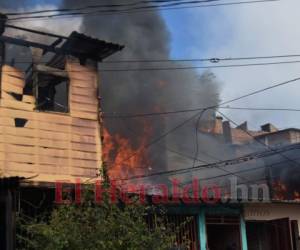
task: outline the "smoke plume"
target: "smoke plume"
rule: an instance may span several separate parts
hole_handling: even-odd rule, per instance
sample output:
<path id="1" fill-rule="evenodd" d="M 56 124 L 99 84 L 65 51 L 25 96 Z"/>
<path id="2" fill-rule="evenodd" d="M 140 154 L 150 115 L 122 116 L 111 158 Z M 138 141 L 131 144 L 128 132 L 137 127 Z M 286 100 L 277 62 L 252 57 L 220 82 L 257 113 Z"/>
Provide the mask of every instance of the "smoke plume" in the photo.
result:
<path id="1" fill-rule="evenodd" d="M 102 99 L 102 109 L 105 114 L 117 113 L 133 114 L 159 112 L 213 106 L 219 103 L 218 81 L 212 73 L 207 71 L 201 74 L 194 70 L 177 70 L 133 71 L 107 72 L 106 69 L 122 69 L 155 68 L 165 67 L 172 68 L 185 66 L 175 62 L 163 63 L 145 63 L 144 60 L 153 59 L 167 59 L 171 58 L 170 52 L 171 36 L 158 10 L 153 12 L 85 16 L 76 19 L 68 18 L 46 21 L 42 20 L 18 23 L 17 25 L 44 30 L 63 35 L 67 35 L 76 30 L 95 38 L 125 45 L 125 49 L 111 57 L 107 61 L 124 61 L 135 58 L 139 62 L 131 63 L 100 63 L 100 95 Z M 204 164 L 199 161 L 194 162 L 195 155 L 205 162 L 213 162 L 233 156 L 233 150 L 220 140 L 201 133 L 196 137 L 196 126 L 199 115 L 183 126 L 159 140 L 160 135 L 164 135 L 170 130 L 190 117 L 193 113 L 182 113 L 165 116 L 153 116 L 133 118 L 105 118 L 104 123 L 111 137 L 124 138 L 122 146 L 116 144 L 115 152 L 120 151 L 121 147 L 137 149 L 146 146 L 146 151 L 132 151 L 144 154 L 147 159 L 142 162 L 142 166 L 136 166 L 147 172 L 190 167 L 194 164 Z M 0 1 L 0 7 L 2 11 L 52 9 L 56 6 L 46 5 L 37 5 L 30 1 L 18 0 L 16 1 Z M 294 175 L 282 166 L 278 166 L 279 174 L 283 182 L 288 183 L 290 190 L 300 191 L 297 181 L 299 175 Z M 32 56 L 30 50 L 14 46 L 8 46 L 8 59 L 23 60 Z M 80 7 L 99 4 L 97 0 L 62 0 L 60 7 L 67 8 Z M 7 31 L 8 35 L 19 36 L 25 39 L 35 40 L 49 44 L 54 41 L 36 36 L 29 36 L 20 32 Z M 198 175 L 202 177 L 209 177 L 224 174 L 219 168 L 201 171 Z M 206 111 L 201 118 L 200 123 L 202 127 L 216 117 L 213 111 Z M 243 174 L 243 178 L 254 180 L 264 175 L 264 168 L 255 172 Z M 227 172 L 236 172 L 241 170 L 241 164 L 235 166 L 227 167 Z M 121 0 L 102 0 L 100 4 L 119 4 Z M 252 164 L 243 164 L 243 168 L 248 169 L 258 165 L 258 160 Z M 249 152 L 257 151 L 262 149 L 255 145 Z M 130 0 L 123 0 L 122 4 L 130 3 Z M 128 165 L 125 158 L 122 165 Z M 275 162 L 275 156 L 270 161 Z"/>
<path id="2" fill-rule="evenodd" d="M 167 59 L 171 58 L 170 52 L 171 36 L 162 17 L 158 11 L 151 12 L 124 14 L 84 16 L 80 18 L 68 18 L 48 20 L 39 20 L 19 23 L 15 25 L 19 25 L 60 34 L 67 35 L 76 30 L 95 38 L 124 45 L 125 49 L 111 57 L 107 60 L 118 61 L 136 59 L 142 62 L 114 64 L 100 63 L 100 95 L 102 99 L 102 109 L 104 114 L 117 113 L 131 113 L 129 114 L 160 112 L 211 106 L 218 104 L 218 81 L 212 73 L 208 72 L 201 74 L 194 70 L 169 70 L 106 72 L 105 69 L 122 69 L 155 68 L 165 67 L 169 68 L 186 66 L 175 62 L 163 63 L 145 63 L 144 60 L 153 59 Z M 189 167 L 193 164 L 196 153 L 196 146 L 212 155 L 222 155 L 222 158 L 228 158 L 226 148 L 215 146 L 219 143 L 206 136 L 199 135 L 195 140 L 195 129 L 197 117 L 160 140 L 156 139 L 190 117 L 194 113 L 181 113 L 167 116 L 151 116 L 143 118 L 111 119 L 105 117 L 104 122 L 109 134 L 127 139 L 128 147 L 132 147 L 135 151 L 142 147 L 147 148 L 139 153 L 145 158 L 139 168 L 144 172 L 159 171 L 178 168 Z M 52 9 L 56 7 L 48 5 L 33 5 L 23 1 L 16 1 L 12 4 L 2 1 L 1 7 L 6 11 L 16 11 L 29 10 Z M 14 46 L 14 48 L 9 48 L 8 59 L 15 58 L 16 62 L 30 57 L 30 50 Z M 59 7 L 70 8 L 100 4 L 95 0 L 89 0 L 84 2 L 77 0 L 64 0 Z M 20 32 L 13 32 L 8 34 L 46 43 L 51 44 L 53 40 L 37 36 L 33 36 Z M 214 117 L 214 113 L 206 110 L 199 123 L 206 122 Z M 101 4 L 108 4 L 121 3 L 118 0 L 104 0 Z M 199 153 L 198 157 L 211 162 L 216 160 Z M 117 141 L 115 151 L 116 155 L 121 147 Z M 127 168 L 127 163 L 125 158 L 120 164 Z M 129 3 L 131 1 L 127 0 L 121 4 Z M 196 161 L 196 165 L 202 163 Z"/>
<path id="3" fill-rule="evenodd" d="M 217 81 L 208 71 L 201 77 L 196 71 L 188 70 L 172 70 L 170 71 L 149 71 L 105 72 L 101 73 L 101 88 L 102 106 L 104 113 L 148 113 L 214 105 L 218 103 Z M 93 37 L 125 45 L 125 49 L 108 60 L 121 60 L 136 59 L 141 61 L 149 59 L 170 59 L 170 52 L 171 36 L 162 17 L 158 11 L 143 13 L 89 16 L 82 20 L 81 31 Z M 194 138 L 195 130 L 195 119 L 179 130 L 152 146 L 148 150 L 153 166 L 148 166 L 152 169 L 158 170 L 175 167 L 184 164 L 189 166 L 192 160 L 169 151 L 164 148 L 168 147 L 191 157 L 194 153 L 195 142 Z M 134 119 L 105 119 L 105 123 L 111 133 L 117 133 L 130 138 L 133 143 L 138 144 L 141 137 L 145 136 L 143 127 L 146 122 L 153 130 L 149 139 L 150 142 L 189 117 L 191 114 L 184 114 Z M 174 67 L 183 66 L 176 63 L 165 64 L 136 62 L 138 63 L 107 64 L 101 65 L 101 69 L 114 69 Z M 62 7 L 83 6 L 82 1 L 65 0 Z M 101 0 L 101 4 L 109 4 L 120 3 L 119 1 Z M 99 3 L 98 1 L 85 1 L 83 5 L 91 5 Z M 208 111 L 203 117 L 207 120 L 212 114 Z M 131 1 L 122 1 L 124 4 Z"/>
<path id="4" fill-rule="evenodd" d="M 212 73 L 206 72 L 201 75 L 194 70 L 146 71 L 105 72 L 105 69 L 115 69 L 175 67 L 182 67 L 183 65 L 171 62 L 166 64 L 137 62 L 136 63 L 108 64 L 100 64 L 100 70 L 102 106 L 104 114 L 115 113 L 128 113 L 132 114 L 158 112 L 216 105 L 218 101 L 218 85 L 217 81 Z M 134 59 L 141 61 L 149 59 L 170 59 L 170 52 L 171 36 L 162 17 L 158 11 L 128 14 L 84 16 L 75 20 L 68 18 L 48 21 L 24 22 L 23 26 L 32 27 L 50 31 L 66 35 L 74 29 L 95 38 L 125 45 L 125 49 L 108 59 L 115 61 Z M 147 157 L 151 159 L 146 161 L 149 166 L 140 166 L 152 171 L 179 167 L 190 166 L 193 162 L 192 158 L 195 153 L 195 129 L 197 117 L 186 125 L 170 134 L 148 148 L 148 144 L 191 116 L 194 113 L 183 113 L 174 115 L 129 119 L 105 119 L 105 125 L 110 134 L 120 136 L 128 139 L 134 148 L 141 147 L 141 141 L 143 137 L 148 136 L 146 146 Z M 77 0 L 64 0 L 59 7 L 70 8 L 99 4 L 96 0 L 81 1 Z M 12 10 L 28 8 L 29 4 L 25 1 L 16 1 L 12 4 L 2 1 L 2 8 Z M 208 110 L 203 116 L 201 120 L 209 120 L 214 114 Z M 120 0 L 104 0 L 101 4 L 109 4 L 120 3 Z M 208 145 L 208 140 L 200 137 L 199 142 L 200 147 L 204 144 Z M 52 8 L 49 6 L 31 6 L 31 9 Z M 130 0 L 126 0 L 121 3 L 126 4 Z M 32 37 L 25 36 L 26 39 L 32 39 Z M 23 55 L 19 51 L 17 55 Z M 15 53 L 12 57 L 18 57 Z M 79 21 L 81 25 L 77 26 Z"/>

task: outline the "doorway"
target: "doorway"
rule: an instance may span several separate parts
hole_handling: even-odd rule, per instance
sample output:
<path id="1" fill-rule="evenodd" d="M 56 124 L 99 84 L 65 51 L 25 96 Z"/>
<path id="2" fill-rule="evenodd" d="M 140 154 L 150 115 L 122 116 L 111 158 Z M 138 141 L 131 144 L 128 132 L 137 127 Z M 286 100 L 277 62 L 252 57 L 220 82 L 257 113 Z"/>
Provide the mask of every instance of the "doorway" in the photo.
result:
<path id="1" fill-rule="evenodd" d="M 248 250 L 297 250 L 300 248 L 299 239 L 298 225 L 297 221 L 290 221 L 289 218 L 284 218 L 267 221 L 251 221 L 247 222 L 247 232 Z"/>
<path id="2" fill-rule="evenodd" d="M 206 219 L 207 241 L 208 247 L 209 250 L 241 250 L 240 224 L 240 220 L 239 216 L 213 216 L 215 217 L 208 216 Z"/>

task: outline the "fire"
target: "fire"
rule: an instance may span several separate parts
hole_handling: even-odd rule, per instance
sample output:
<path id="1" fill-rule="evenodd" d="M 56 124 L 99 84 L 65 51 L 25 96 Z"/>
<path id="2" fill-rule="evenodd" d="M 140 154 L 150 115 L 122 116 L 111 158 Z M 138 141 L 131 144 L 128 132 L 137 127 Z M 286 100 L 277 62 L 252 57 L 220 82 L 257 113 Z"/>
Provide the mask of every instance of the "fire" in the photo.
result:
<path id="1" fill-rule="evenodd" d="M 294 191 L 294 200 L 296 201 L 300 201 L 300 192 Z"/>
<path id="2" fill-rule="evenodd" d="M 274 192 L 274 196 L 273 198 L 277 200 L 286 200 L 287 193 L 287 189 L 286 185 L 279 180 L 275 181 L 274 180 L 273 187 Z"/>
<path id="3" fill-rule="evenodd" d="M 104 139 L 103 144 L 103 158 L 107 165 L 108 172 L 111 179 L 120 179 L 144 173 L 150 171 L 150 162 L 147 150 L 147 144 L 151 142 L 152 134 L 152 129 L 144 122 L 141 123 L 145 126 L 142 126 L 143 129 L 141 138 L 136 134 L 134 139 L 135 141 L 134 143 L 132 139 L 125 137 L 120 134 L 111 134 L 106 127 L 103 132 Z"/>
<path id="4" fill-rule="evenodd" d="M 279 200 L 287 200 L 300 201 L 300 192 L 295 190 L 295 191 L 292 190 L 287 187 L 282 181 L 278 180 L 276 181 L 274 181 L 273 186 L 274 195 L 274 199 Z"/>

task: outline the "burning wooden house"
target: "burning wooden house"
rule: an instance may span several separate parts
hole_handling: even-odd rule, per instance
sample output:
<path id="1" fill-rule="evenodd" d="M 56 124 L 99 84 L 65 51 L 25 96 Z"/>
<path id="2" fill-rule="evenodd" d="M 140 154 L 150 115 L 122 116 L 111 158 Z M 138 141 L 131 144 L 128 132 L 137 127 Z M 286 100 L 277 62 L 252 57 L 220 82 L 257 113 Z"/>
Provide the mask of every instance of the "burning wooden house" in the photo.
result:
<path id="1" fill-rule="evenodd" d="M 4 35 L 0 35 L 1 55 L 2 60 L 0 82 L 0 176 L 10 179 L 16 176 L 30 179 L 30 183 L 22 186 L 19 192 L 20 200 L 30 200 L 30 203 L 23 204 L 23 208 L 30 213 L 38 212 L 36 207 L 32 208 L 31 204 L 39 203 L 47 195 L 49 200 L 44 202 L 43 206 L 51 206 L 54 199 L 53 183 L 58 181 L 74 183 L 78 177 L 84 182 L 96 178 L 102 163 L 102 157 L 110 153 L 102 150 L 101 136 L 100 103 L 98 84 L 99 84 L 97 63 L 122 49 L 120 45 L 105 42 L 74 32 L 68 37 L 13 26 L 5 24 L 6 28 L 21 30 L 56 39 L 50 44 L 44 44 L 39 42 L 24 40 Z M 178 225 L 187 218 L 192 219 L 177 236 L 179 246 L 187 236 L 190 241 L 190 249 L 218 250 L 228 246 L 243 250 L 270 249 L 298 250 L 299 246 L 297 221 L 300 221 L 298 200 L 300 191 L 294 190 L 294 203 L 289 205 L 282 194 L 287 185 L 279 181 L 275 186 L 269 184 L 271 173 L 264 165 L 256 175 L 263 175 L 263 184 L 268 184 L 277 196 L 279 204 L 272 203 L 256 204 L 249 200 L 232 204 L 187 204 L 183 202 L 178 205 L 167 204 L 169 211 L 168 218 Z M 256 138 L 266 140 L 267 135 L 276 135 L 273 126 L 266 126 L 262 131 L 256 132 L 251 131 L 246 134 L 242 131 L 247 129 L 246 123 L 234 129 L 219 119 L 213 129 L 201 129 L 207 133 L 214 133 L 218 140 L 230 144 L 234 152 L 242 152 L 244 145 Z M 4 51 L 8 44 L 29 48 L 32 53 L 31 61 L 27 68 L 23 69 L 7 63 Z M 216 178 L 216 168 L 225 167 L 229 173 L 257 167 L 258 159 L 252 165 L 244 163 L 258 158 L 257 153 L 238 160 L 219 162 L 207 175 L 208 179 Z M 18 182 L 0 191 L 0 214 L 14 213 L 13 202 L 14 190 Z M 115 142 L 125 153 L 114 158 L 114 162 L 118 163 L 143 150 L 129 148 L 129 142 L 121 138 Z M 129 174 L 136 173 L 132 166 L 148 164 L 143 158 L 132 158 L 124 172 Z M 13 245 L 5 243 L 13 236 L 5 230 L 0 230 L 1 249 L 13 249 Z M 114 176 L 118 176 L 120 165 L 116 164 Z M 271 244 L 274 237 L 279 238 L 275 246 Z M 141 142 L 142 147 L 148 144 L 147 138 Z M 5 222 L 13 230 L 12 221 Z M 288 143 L 299 143 L 299 141 L 292 141 Z M 147 134 L 151 135 L 151 131 L 146 130 Z M 111 136 L 107 133 L 103 134 L 107 137 Z M 13 218 L 12 214 L 6 218 Z M 152 171 L 148 168 L 147 173 Z"/>
<path id="2" fill-rule="evenodd" d="M 100 102 L 98 86 L 98 73 L 97 66 L 99 62 L 122 49 L 122 46 L 95 39 L 76 32 L 74 32 L 68 37 L 3 24 L 2 34 L 6 29 L 15 29 L 55 39 L 51 45 L 34 41 L 30 41 L 4 35 L 0 36 L 2 52 L 1 56 L 0 95 L 0 173 L 2 177 L 9 178 L 16 176 L 30 179 L 30 184 L 20 190 L 22 197 L 26 197 L 33 201 L 38 198 L 58 181 L 69 182 L 75 182 L 76 177 L 80 177 L 83 181 L 96 178 L 102 163 L 100 108 Z M 23 70 L 7 63 L 4 48 L 10 44 L 27 48 L 32 51 L 32 59 L 27 68 Z M 12 245 L 0 240 L 1 249 L 13 249 Z M 1 214 L 7 214 L 9 205 L 4 205 L 1 209 Z M 3 193 L 3 199 L 10 203 L 14 198 L 5 198 Z M 6 236 L 0 235 L 1 240 Z M 0 231 L 4 234 L 5 230 Z"/>

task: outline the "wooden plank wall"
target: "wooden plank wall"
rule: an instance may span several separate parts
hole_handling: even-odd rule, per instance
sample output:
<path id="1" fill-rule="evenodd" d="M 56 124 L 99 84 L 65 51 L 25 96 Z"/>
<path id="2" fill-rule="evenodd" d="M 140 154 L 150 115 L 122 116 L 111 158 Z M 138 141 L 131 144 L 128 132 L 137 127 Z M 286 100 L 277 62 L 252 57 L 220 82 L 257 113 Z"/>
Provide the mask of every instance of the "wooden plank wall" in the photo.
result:
<path id="1" fill-rule="evenodd" d="M 23 176 L 27 177 L 37 175 L 33 180 L 39 182 L 52 182 L 58 180 L 67 180 L 72 181 L 78 177 L 85 179 L 91 178 L 96 176 L 101 166 L 101 153 L 100 132 L 98 116 L 97 81 L 97 72 L 89 71 L 88 73 L 86 68 L 77 64 L 68 63 L 66 68 L 69 73 L 70 81 L 69 91 L 70 109 L 70 114 L 47 112 L 40 112 L 35 110 L 35 101 L 33 96 L 23 96 L 21 101 L 16 100 L 9 92 L 23 95 L 24 77 L 23 73 L 14 68 L 7 66 L 3 66 L 2 77 L 2 87 L 0 103 L 0 168 L 5 176 Z M 15 119 L 24 119 L 25 127 L 16 127 Z"/>

